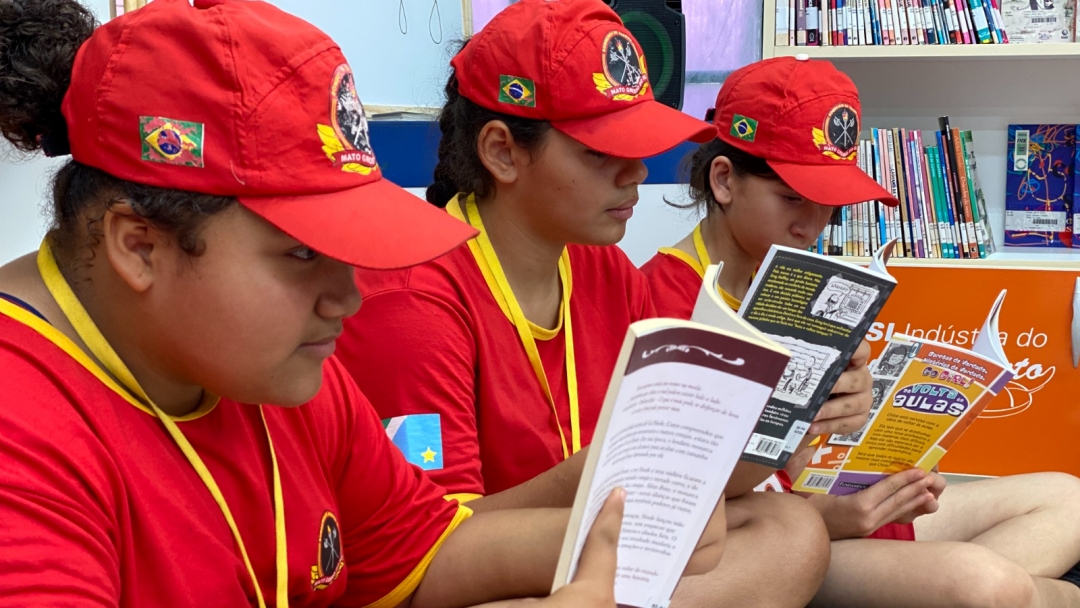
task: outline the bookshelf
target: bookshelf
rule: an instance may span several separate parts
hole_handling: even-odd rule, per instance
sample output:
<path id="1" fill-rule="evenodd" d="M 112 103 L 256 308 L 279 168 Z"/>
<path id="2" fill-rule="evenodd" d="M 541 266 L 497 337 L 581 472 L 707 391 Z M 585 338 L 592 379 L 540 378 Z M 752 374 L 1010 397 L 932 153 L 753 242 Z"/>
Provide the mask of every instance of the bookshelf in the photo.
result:
<path id="1" fill-rule="evenodd" d="M 1080 43 L 1050 44 L 842 46 L 807 47 L 775 46 L 775 0 L 763 0 L 762 58 L 806 54 L 812 58 L 829 60 L 858 86 L 863 109 L 863 138 L 868 137 L 869 129 L 900 127 L 930 131 L 938 129 L 937 116 L 949 115 L 952 126 L 972 131 L 979 171 L 994 239 L 999 251 L 986 260 L 943 260 L 955 264 L 993 264 L 1080 267 L 1080 249 L 1042 249 L 1003 247 L 1004 229 L 1005 167 L 1008 124 L 1022 123 L 1080 123 L 1080 79 L 1071 76 L 1080 72 Z M 917 264 L 938 262 L 917 260 Z"/>

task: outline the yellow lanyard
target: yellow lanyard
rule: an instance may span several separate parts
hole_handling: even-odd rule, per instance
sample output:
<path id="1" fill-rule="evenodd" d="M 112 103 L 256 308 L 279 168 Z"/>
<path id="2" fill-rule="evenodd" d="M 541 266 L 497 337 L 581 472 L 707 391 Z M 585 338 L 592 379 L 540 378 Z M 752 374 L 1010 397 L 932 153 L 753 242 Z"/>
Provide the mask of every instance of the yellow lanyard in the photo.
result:
<path id="1" fill-rule="evenodd" d="M 94 356 L 133 396 L 152 409 L 212 495 L 225 518 L 236 542 L 254 588 L 259 608 L 266 606 L 258 581 L 233 516 L 214 478 L 195 450 L 171 418 L 159 409 L 146 394 L 130 371 L 101 333 L 62 275 L 46 238 L 39 249 L 37 260 L 38 269 L 48 289 L 70 323 Z M 276 548 L 276 607 L 283 608 L 288 607 L 287 570 L 287 553 L 283 498 L 278 464 L 263 410 L 260 405 L 260 411 L 271 455 L 274 491 Z"/>
<path id="2" fill-rule="evenodd" d="M 550 387 L 536 345 L 530 325 L 512 291 L 488 236 L 485 231 L 473 195 L 468 196 L 463 210 L 459 200 L 455 198 L 448 204 L 447 209 L 451 215 L 468 223 L 479 231 L 479 235 L 468 241 L 468 245 L 497 303 L 516 328 L 518 335 L 541 387 L 551 407 L 560 438 L 564 459 L 581 450 L 581 440 L 576 369 L 570 308 L 572 277 L 568 252 L 564 249 L 559 262 L 559 273 L 562 289 L 560 315 L 564 325 L 565 351 L 570 414 L 571 444 L 568 448 Z"/>
<path id="3" fill-rule="evenodd" d="M 704 243 L 701 231 L 700 222 L 694 229 L 692 237 L 697 258 L 677 248 L 666 247 L 658 250 L 662 253 L 676 257 L 692 268 L 703 280 L 705 273 L 705 269 L 712 263 Z M 742 303 L 723 289 L 719 289 L 720 295 L 733 310 L 738 311 Z"/>

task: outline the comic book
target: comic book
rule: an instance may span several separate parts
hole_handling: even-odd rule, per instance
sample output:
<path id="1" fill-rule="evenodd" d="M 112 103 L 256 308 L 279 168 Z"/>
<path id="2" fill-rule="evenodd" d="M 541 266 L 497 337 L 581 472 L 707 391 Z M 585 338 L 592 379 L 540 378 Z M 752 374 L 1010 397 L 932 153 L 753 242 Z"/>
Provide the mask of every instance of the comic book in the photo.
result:
<path id="1" fill-rule="evenodd" d="M 831 390 L 896 285 L 896 281 L 887 272 L 886 263 L 896 241 L 892 239 L 876 251 L 868 269 L 809 252 L 774 245 L 763 262 L 739 311 L 739 315 L 770 339 L 791 351 L 791 357 L 746 446 L 741 460 L 781 469 L 803 439 L 813 419 L 830 394 Z"/>
<path id="2" fill-rule="evenodd" d="M 809 464 L 792 485 L 795 491 L 837 495 L 853 494 L 878 482 L 895 473 L 914 467 L 930 471 L 984 409 L 1014 376 L 1014 371 L 1003 350 L 998 333 L 998 317 L 1006 292 L 1001 291 L 971 349 L 895 334 L 872 366 L 874 399 L 870 417 L 862 428 L 850 434 L 823 437 Z"/>
<path id="3" fill-rule="evenodd" d="M 1072 246 L 1072 210 L 1074 181 L 1073 158 L 1075 152 L 1076 124 L 1028 125 L 1009 125 L 1005 200 L 1006 208 L 1005 245 L 1015 246 L 1059 248 Z"/>

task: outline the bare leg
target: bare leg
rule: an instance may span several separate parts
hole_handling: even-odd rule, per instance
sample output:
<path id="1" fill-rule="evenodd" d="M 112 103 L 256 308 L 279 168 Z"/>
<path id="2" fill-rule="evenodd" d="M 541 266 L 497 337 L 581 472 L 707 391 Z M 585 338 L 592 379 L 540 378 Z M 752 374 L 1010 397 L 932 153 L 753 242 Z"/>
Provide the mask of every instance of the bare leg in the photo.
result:
<path id="1" fill-rule="evenodd" d="M 1080 587 L 1056 579 L 1080 559 L 1080 481 L 1069 475 L 1046 473 L 1011 477 L 949 486 L 941 496 L 939 512 L 916 519 L 916 542 L 869 540 L 848 540 L 833 543 L 830 571 L 812 606 L 835 608 L 943 608 L 947 607 L 1012 608 L 1080 607 Z"/>
<path id="2" fill-rule="evenodd" d="M 1035 473 L 953 485 L 946 488 L 941 497 L 939 512 L 916 519 L 916 538 L 929 541 L 964 541 L 982 545 L 1019 564 L 1032 575 L 1057 579 L 1080 560 L 1080 480 L 1070 475 L 1059 473 Z"/>
<path id="3" fill-rule="evenodd" d="M 707 575 L 683 578 L 672 601 L 673 608 L 715 608 L 728 607 L 751 608 L 759 606 L 765 608 L 804 607 L 821 583 L 828 565 L 829 551 L 828 534 L 817 511 L 802 498 L 788 494 L 772 493 L 753 493 L 727 501 L 728 536 L 720 566 Z"/>

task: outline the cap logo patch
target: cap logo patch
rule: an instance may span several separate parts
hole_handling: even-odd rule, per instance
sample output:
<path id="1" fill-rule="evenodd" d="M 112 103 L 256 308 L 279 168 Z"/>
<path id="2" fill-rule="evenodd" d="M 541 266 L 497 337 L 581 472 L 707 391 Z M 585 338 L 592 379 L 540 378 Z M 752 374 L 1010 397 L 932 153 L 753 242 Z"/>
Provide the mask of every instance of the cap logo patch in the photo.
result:
<path id="1" fill-rule="evenodd" d="M 500 89 L 498 97 L 498 102 L 525 107 L 535 107 L 536 103 L 535 96 L 535 85 L 533 81 L 529 79 L 505 75 L 500 75 Z"/>
<path id="2" fill-rule="evenodd" d="M 635 42 L 624 32 L 612 31 L 605 36 L 602 46 L 603 52 L 602 61 L 603 73 L 593 73 L 593 79 L 597 90 L 612 100 L 623 101 L 630 101 L 648 92 L 649 82 L 644 56 L 638 49 Z"/>
<path id="3" fill-rule="evenodd" d="M 333 513 L 325 510 L 320 524 L 319 541 L 316 565 L 312 566 L 311 573 L 311 588 L 316 591 L 328 588 L 338 577 L 344 566 L 341 535 L 338 523 Z"/>
<path id="4" fill-rule="evenodd" d="M 858 112 L 850 105 L 846 104 L 838 104 L 830 110 L 825 119 L 823 129 L 813 128 L 813 141 L 825 156 L 837 160 L 849 161 L 855 158 L 858 145 L 858 138 L 860 129 Z"/>
<path id="5" fill-rule="evenodd" d="M 754 142 L 757 133 L 758 121 L 738 114 L 733 114 L 732 123 L 730 131 L 731 135 L 748 142 Z"/>
<path id="6" fill-rule="evenodd" d="M 318 133 L 323 145 L 322 150 L 333 163 L 334 167 L 340 167 L 342 171 L 368 175 L 378 168 L 374 153 L 370 143 L 366 114 L 363 106 L 356 92 L 353 72 L 347 64 L 342 64 L 335 70 L 330 87 L 330 125 L 317 124 Z"/>
<path id="7" fill-rule="evenodd" d="M 200 168 L 204 167 L 203 154 L 203 141 L 204 127 L 203 123 L 184 121 L 162 117 L 140 116 L 141 156 L 142 161 L 158 162 L 175 165 Z"/>

